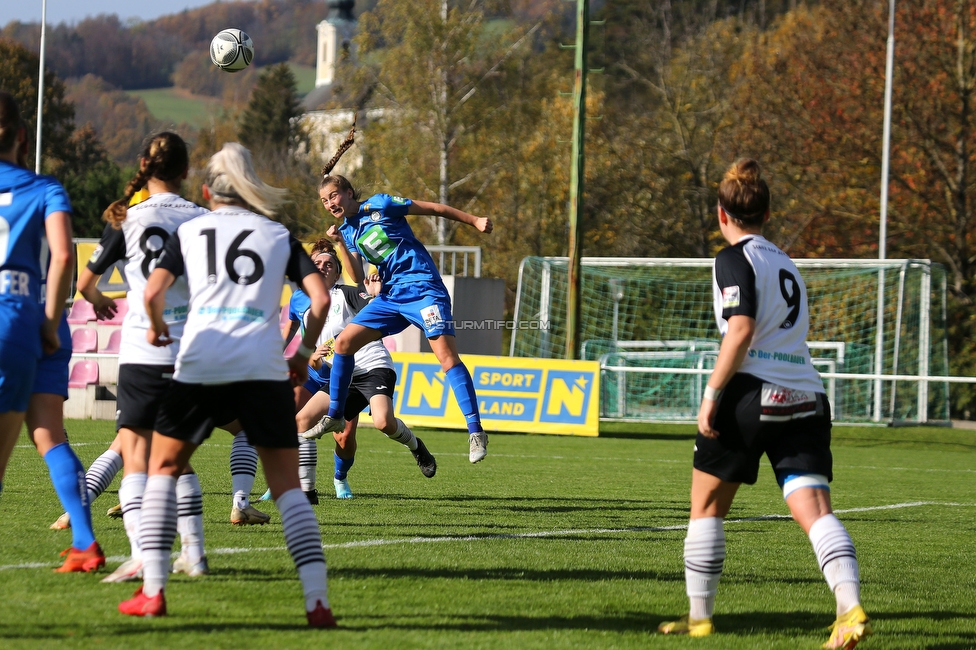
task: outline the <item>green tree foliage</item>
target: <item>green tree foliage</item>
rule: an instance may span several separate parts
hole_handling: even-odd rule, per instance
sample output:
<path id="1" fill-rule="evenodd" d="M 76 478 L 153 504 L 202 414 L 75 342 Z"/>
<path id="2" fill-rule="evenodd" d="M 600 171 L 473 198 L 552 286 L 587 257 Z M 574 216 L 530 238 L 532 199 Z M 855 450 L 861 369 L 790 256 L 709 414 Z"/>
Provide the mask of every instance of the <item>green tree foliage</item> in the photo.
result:
<path id="1" fill-rule="evenodd" d="M 133 165 L 128 175 L 112 161 L 99 141 L 94 130 L 89 124 L 75 131 L 72 137 L 73 153 L 72 160 L 61 168 L 57 175 L 72 200 L 74 234 L 78 237 L 100 237 L 104 227 L 101 215 L 109 204 L 121 197 L 129 178 L 136 173 Z"/>
<path id="2" fill-rule="evenodd" d="M 287 64 L 279 64 L 265 69 L 260 75 L 246 107 L 241 115 L 238 133 L 239 141 L 258 155 L 267 158 L 283 158 L 297 145 L 301 137 L 296 120 L 301 114 L 300 101 L 294 76 Z"/>
<path id="3" fill-rule="evenodd" d="M 376 179 L 418 198 L 462 206 L 473 203 L 490 184 L 497 165 L 490 155 L 472 155 L 478 141 L 490 142 L 493 135 L 484 131 L 505 129 L 506 107 L 501 100 L 501 89 L 518 76 L 510 72 L 510 66 L 532 52 L 533 38 L 543 23 L 514 27 L 505 21 L 486 21 L 487 2 L 479 1 L 459 3 L 437 0 L 404 3 L 393 0 L 379 0 L 375 10 L 361 16 L 360 54 L 368 63 L 362 74 L 373 90 L 373 104 L 388 110 L 382 122 L 370 132 L 369 155 Z M 453 228 L 439 218 L 431 223 L 435 243 L 449 243 Z"/>
<path id="4" fill-rule="evenodd" d="M 51 72 L 46 71 L 42 152 L 43 170 L 56 176 L 64 185 L 71 199 L 74 213 L 74 228 L 77 236 L 98 236 L 101 232 L 100 218 L 103 210 L 123 193 L 125 180 L 119 168 L 111 161 L 93 129 L 89 126 L 76 130 L 74 126 L 74 107 L 67 97 L 64 83 Z M 0 88 L 12 93 L 17 100 L 30 134 L 36 133 L 37 71 L 38 59 L 21 45 L 0 39 Z M 31 148 L 29 166 L 33 168 L 33 148 Z"/>
<path id="5" fill-rule="evenodd" d="M 20 109 L 22 118 L 32 139 L 36 133 L 38 88 L 37 83 L 39 63 L 38 58 L 21 45 L 5 39 L 0 39 L 0 89 L 10 92 L 16 100 Z M 74 108 L 65 98 L 65 85 L 49 68 L 45 73 L 42 134 L 42 160 L 45 170 L 53 169 L 70 157 L 71 148 L 69 141 L 74 128 Z M 28 161 L 29 167 L 34 168 L 34 148 L 31 146 Z"/>

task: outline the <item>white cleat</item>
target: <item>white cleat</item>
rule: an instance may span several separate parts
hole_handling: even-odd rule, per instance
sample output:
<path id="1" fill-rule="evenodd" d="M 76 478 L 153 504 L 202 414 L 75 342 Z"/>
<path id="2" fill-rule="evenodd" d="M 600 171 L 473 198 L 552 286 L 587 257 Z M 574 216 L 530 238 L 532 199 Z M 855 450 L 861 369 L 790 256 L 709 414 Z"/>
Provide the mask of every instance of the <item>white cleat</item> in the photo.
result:
<path id="1" fill-rule="evenodd" d="M 70 520 L 70 516 L 66 511 L 52 524 L 48 527 L 53 530 L 63 530 L 71 528 Z"/>
<path id="2" fill-rule="evenodd" d="M 103 583 L 118 583 L 142 580 L 143 574 L 142 559 L 129 559 L 121 565 L 111 574 L 100 581 Z"/>
<path id="3" fill-rule="evenodd" d="M 472 464 L 477 463 L 484 459 L 487 454 L 488 435 L 485 431 L 469 434 L 469 460 Z"/>
<path id="4" fill-rule="evenodd" d="M 321 418 L 319 422 L 310 429 L 300 434 L 301 437 L 307 440 L 313 440 L 318 439 L 327 433 L 344 431 L 346 425 L 346 421 L 343 417 L 333 418 L 326 414 Z"/>
<path id="5" fill-rule="evenodd" d="M 209 566 L 206 556 L 202 557 L 198 563 L 191 564 L 187 558 L 182 554 L 173 562 L 172 569 L 172 574 L 183 573 L 190 577 L 199 577 L 209 574 Z"/>
<path id="6" fill-rule="evenodd" d="M 231 524 L 236 526 L 249 525 L 262 525 L 268 523 L 271 517 L 249 505 L 244 508 L 233 507 L 230 519 Z"/>

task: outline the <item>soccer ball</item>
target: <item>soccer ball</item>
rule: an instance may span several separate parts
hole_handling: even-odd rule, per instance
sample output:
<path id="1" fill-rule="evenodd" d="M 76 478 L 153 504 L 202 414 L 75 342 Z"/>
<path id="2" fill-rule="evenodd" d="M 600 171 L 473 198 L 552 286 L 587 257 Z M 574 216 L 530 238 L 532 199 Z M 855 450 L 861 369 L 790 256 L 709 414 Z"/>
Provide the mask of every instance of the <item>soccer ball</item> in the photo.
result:
<path id="1" fill-rule="evenodd" d="M 232 28 L 222 30 L 213 39 L 210 46 L 210 54 L 212 62 L 219 68 L 227 72 L 236 72 L 242 70 L 250 64 L 254 55 L 253 43 L 250 37 L 241 30 Z"/>

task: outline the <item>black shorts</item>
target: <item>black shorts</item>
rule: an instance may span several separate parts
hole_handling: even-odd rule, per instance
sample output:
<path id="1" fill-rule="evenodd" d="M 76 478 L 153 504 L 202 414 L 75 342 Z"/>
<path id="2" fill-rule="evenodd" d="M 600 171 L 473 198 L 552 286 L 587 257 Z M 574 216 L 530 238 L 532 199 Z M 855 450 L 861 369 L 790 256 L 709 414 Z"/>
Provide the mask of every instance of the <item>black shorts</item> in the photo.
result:
<path id="1" fill-rule="evenodd" d="M 832 456 L 830 450 L 831 420 L 829 404 L 824 393 L 816 393 L 815 414 L 785 421 L 765 421 L 761 419 L 762 411 L 761 395 L 764 381 L 752 375 L 741 373 L 734 375 L 722 394 L 713 428 L 719 432 L 718 438 L 712 439 L 698 434 L 695 445 L 694 468 L 729 482 L 753 484 L 757 481 L 760 460 L 764 452 L 777 473 L 787 470 L 824 475 L 832 481 Z"/>
<path id="2" fill-rule="evenodd" d="M 388 368 L 377 368 L 352 378 L 345 407 L 344 416 L 347 420 L 353 419 L 367 407 L 371 398 L 376 395 L 383 395 L 393 398 L 397 377 L 396 372 Z"/>
<path id="3" fill-rule="evenodd" d="M 120 364 L 118 373 L 116 431 L 121 428 L 153 430 L 160 405 L 172 382 L 174 366 L 138 364 Z"/>
<path id="4" fill-rule="evenodd" d="M 199 445 L 209 437 L 214 427 L 238 420 L 252 446 L 274 448 L 297 448 L 298 444 L 293 390 L 289 381 L 253 380 L 214 385 L 192 384 L 173 381 L 160 406 L 154 431 L 166 436 Z"/>

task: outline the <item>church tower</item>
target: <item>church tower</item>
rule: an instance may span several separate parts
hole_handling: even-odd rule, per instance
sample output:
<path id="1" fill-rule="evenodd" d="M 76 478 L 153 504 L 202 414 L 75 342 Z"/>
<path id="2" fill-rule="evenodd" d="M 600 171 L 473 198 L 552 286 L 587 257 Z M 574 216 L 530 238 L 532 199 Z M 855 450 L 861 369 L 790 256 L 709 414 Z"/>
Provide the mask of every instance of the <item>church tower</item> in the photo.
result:
<path id="1" fill-rule="evenodd" d="M 355 0 L 329 0 L 328 4 L 330 8 L 329 18 L 319 23 L 317 27 L 317 44 L 316 87 L 328 86 L 334 82 L 337 64 L 345 54 L 351 52 L 353 47 L 352 40 L 356 32 L 357 23 L 353 13 Z"/>

